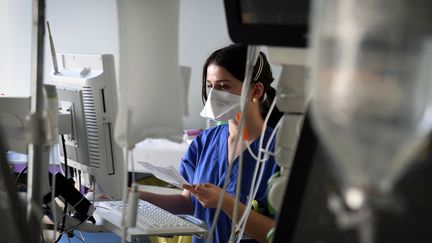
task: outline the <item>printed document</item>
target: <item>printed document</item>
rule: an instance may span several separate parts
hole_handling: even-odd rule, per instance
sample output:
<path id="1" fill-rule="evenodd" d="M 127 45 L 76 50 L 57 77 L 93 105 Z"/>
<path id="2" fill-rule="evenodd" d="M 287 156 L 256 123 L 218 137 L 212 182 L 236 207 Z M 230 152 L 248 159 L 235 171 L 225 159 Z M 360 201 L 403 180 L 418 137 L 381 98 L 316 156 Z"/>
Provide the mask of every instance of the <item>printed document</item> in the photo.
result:
<path id="1" fill-rule="evenodd" d="M 150 163 L 146 162 L 137 162 L 140 163 L 145 169 L 145 170 L 152 174 L 159 179 L 175 186 L 181 189 L 183 189 L 182 185 L 186 185 L 190 186 L 190 185 L 183 177 L 174 166 L 171 165 L 167 167 L 161 167 L 155 166 Z"/>

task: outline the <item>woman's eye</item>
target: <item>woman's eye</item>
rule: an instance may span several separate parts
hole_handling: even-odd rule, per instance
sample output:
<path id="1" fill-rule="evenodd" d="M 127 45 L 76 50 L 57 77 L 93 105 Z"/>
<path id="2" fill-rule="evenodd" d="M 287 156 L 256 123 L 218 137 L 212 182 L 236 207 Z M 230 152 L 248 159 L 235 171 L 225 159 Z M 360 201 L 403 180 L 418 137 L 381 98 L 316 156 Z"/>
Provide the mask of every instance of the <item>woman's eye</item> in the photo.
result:
<path id="1" fill-rule="evenodd" d="M 208 83 L 206 87 L 209 89 L 214 88 L 214 89 L 223 90 L 229 90 L 230 88 L 230 86 L 225 84 L 226 83 L 219 82 L 214 84 Z"/>
<path id="2" fill-rule="evenodd" d="M 220 90 L 225 90 L 230 87 L 228 87 L 228 86 L 223 83 L 218 83 L 215 85 L 215 89 L 216 88 Z"/>

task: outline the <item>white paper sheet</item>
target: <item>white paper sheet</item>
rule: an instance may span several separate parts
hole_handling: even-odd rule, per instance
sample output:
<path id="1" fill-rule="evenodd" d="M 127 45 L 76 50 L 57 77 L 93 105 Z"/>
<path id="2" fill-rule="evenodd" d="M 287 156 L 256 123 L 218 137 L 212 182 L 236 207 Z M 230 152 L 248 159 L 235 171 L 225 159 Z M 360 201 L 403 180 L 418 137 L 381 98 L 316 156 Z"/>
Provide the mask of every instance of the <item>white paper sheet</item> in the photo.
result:
<path id="1" fill-rule="evenodd" d="M 175 186 L 179 188 L 183 189 L 183 185 L 190 185 L 181 175 L 176 168 L 175 168 L 171 165 L 167 167 L 161 167 L 155 166 L 150 163 L 146 162 L 139 162 L 141 161 L 137 162 L 142 165 L 146 170 L 147 172 L 152 174 L 159 179 Z"/>

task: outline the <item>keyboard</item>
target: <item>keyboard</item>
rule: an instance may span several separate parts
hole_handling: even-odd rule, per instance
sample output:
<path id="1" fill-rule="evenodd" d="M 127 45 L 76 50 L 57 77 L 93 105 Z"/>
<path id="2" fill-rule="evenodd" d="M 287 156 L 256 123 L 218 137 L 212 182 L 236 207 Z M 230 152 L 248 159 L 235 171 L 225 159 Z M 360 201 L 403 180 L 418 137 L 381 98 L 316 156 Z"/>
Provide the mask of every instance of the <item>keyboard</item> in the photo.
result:
<path id="1" fill-rule="evenodd" d="M 201 234 L 205 234 L 207 230 L 202 226 L 202 221 L 191 216 L 183 216 L 189 220 L 186 220 L 179 216 L 173 214 L 150 203 L 142 200 L 138 200 L 137 216 L 136 227 L 144 231 L 146 235 L 182 235 Z M 122 201 L 98 201 L 95 205 L 100 216 L 107 215 L 108 220 L 113 217 L 117 218 L 116 221 L 121 222 L 122 214 L 125 209 Z M 108 213 L 103 213 L 101 209 L 108 210 Z M 201 224 L 200 226 L 196 224 Z"/>

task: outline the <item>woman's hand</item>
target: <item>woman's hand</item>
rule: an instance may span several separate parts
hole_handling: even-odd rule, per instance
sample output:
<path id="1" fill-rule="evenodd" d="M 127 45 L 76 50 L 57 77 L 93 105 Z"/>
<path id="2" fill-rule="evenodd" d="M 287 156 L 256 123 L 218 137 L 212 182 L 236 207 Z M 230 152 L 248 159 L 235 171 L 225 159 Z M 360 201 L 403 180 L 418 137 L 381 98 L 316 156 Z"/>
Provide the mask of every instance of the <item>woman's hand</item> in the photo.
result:
<path id="1" fill-rule="evenodd" d="M 267 242 L 266 236 L 268 232 L 274 224 L 274 220 L 271 218 L 254 211 L 251 211 L 248 218 L 245 231 L 248 235 L 261 242 Z M 222 192 L 222 189 L 215 185 L 206 183 L 208 184 L 184 185 L 183 188 L 187 190 L 196 197 L 199 202 L 206 208 L 216 208 L 218 203 L 219 197 Z M 235 200 L 235 198 L 226 192 L 224 195 L 222 209 L 227 216 L 231 218 L 233 217 L 233 211 Z M 242 215 L 245 209 L 245 205 L 239 202 L 239 215 Z"/>
<path id="2" fill-rule="evenodd" d="M 222 189 L 214 184 L 207 183 L 205 184 L 197 184 L 192 187 L 185 187 L 185 189 L 189 190 L 196 198 L 202 205 L 203 207 L 208 208 L 216 208 L 218 203 L 219 197 L 222 192 Z"/>

